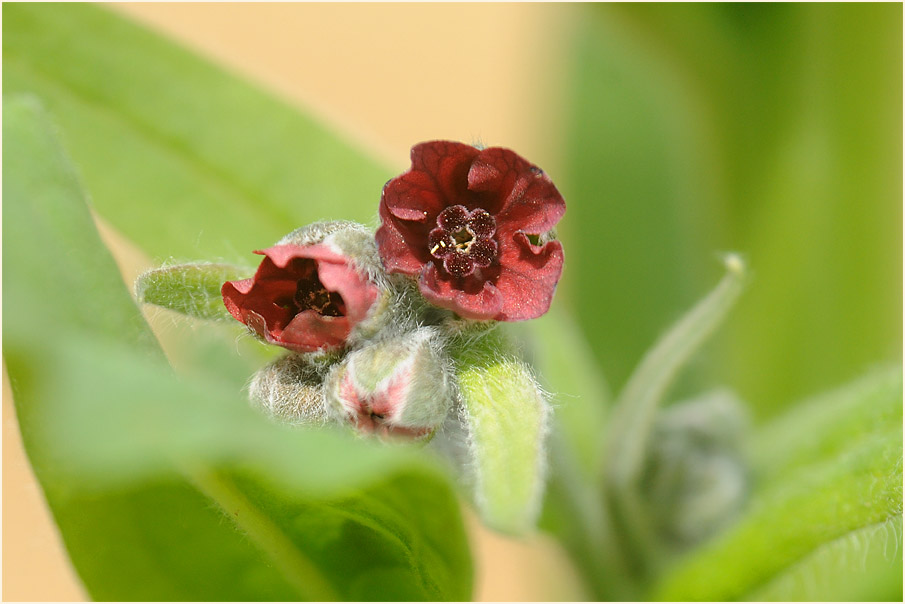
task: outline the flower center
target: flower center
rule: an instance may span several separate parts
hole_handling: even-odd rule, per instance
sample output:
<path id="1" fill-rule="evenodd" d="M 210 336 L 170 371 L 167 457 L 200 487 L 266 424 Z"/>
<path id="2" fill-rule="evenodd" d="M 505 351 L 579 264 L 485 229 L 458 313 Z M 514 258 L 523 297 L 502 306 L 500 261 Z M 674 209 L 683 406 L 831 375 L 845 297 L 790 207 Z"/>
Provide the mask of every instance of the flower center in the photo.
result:
<path id="1" fill-rule="evenodd" d="M 480 208 L 469 211 L 463 205 L 454 205 L 444 209 L 437 217 L 437 226 L 429 233 L 428 242 L 430 255 L 442 262 L 443 269 L 449 274 L 456 277 L 464 277 L 473 274 L 476 269 L 489 267 L 497 257 L 498 247 L 493 236 L 496 230 L 495 218 L 485 210 Z"/>
<path id="2" fill-rule="evenodd" d="M 298 311 L 313 310 L 324 316 L 340 317 L 345 315 L 345 305 L 341 296 L 336 292 L 328 291 L 315 274 L 310 277 L 298 281 L 296 292 L 293 298 L 293 302 Z"/>
<path id="3" fill-rule="evenodd" d="M 467 226 L 452 233 L 451 237 L 453 241 L 455 250 L 459 252 L 468 253 L 472 243 L 475 241 L 473 234 L 468 231 Z"/>

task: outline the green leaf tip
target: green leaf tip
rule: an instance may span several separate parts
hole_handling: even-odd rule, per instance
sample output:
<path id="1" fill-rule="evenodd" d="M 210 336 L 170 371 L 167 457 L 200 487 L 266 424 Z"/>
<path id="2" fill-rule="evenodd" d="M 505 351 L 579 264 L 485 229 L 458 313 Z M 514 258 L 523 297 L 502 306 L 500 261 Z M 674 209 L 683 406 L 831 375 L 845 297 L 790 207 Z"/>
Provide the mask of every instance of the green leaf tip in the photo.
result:
<path id="1" fill-rule="evenodd" d="M 232 319 L 222 301 L 221 288 L 224 282 L 237 280 L 249 275 L 252 270 L 224 264 L 208 263 L 194 263 L 168 266 L 147 271 L 138 277 L 135 284 L 135 294 L 139 302 L 163 307 L 192 317 L 209 320 L 224 320 Z"/>
<path id="2" fill-rule="evenodd" d="M 747 274 L 745 262 L 738 253 L 727 253 L 723 259 L 727 272 L 716 288 L 673 325 L 646 354 L 627 382 L 615 404 L 608 456 L 610 466 L 608 474 L 616 481 L 635 480 L 641 466 L 654 416 L 665 392 L 681 367 L 720 324 L 737 299 L 743 289 Z"/>

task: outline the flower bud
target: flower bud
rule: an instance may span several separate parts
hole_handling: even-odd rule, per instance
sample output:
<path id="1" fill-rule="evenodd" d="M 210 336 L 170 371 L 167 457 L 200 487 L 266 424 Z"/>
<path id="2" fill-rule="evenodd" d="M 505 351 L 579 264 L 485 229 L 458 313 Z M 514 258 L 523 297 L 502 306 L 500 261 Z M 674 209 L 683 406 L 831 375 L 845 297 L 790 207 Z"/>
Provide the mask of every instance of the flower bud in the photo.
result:
<path id="1" fill-rule="evenodd" d="M 305 357 L 295 354 L 289 354 L 270 363 L 255 374 L 249 386 L 249 395 L 252 402 L 261 408 L 270 416 L 284 423 L 297 425 L 326 423 L 327 419 L 322 390 L 323 370 L 322 366 L 310 363 Z"/>
<path id="2" fill-rule="evenodd" d="M 747 470 L 742 451 L 747 422 L 744 406 L 730 391 L 715 391 L 692 400 L 674 404 L 660 413 L 655 425 L 642 490 L 650 506 L 661 534 L 680 544 L 691 544 L 707 536 L 724 524 L 741 508 L 748 490 Z"/>
<path id="3" fill-rule="evenodd" d="M 267 342 L 301 353 L 338 350 L 348 345 L 363 330 L 370 332 L 375 314 L 387 306 L 387 300 L 393 293 L 380 265 L 372 235 L 365 227 L 349 222 L 314 223 L 289 234 L 272 247 L 256 252 L 265 256 L 253 278 L 237 281 L 228 281 L 221 287 L 224 304 L 232 316 L 249 327 L 255 334 Z"/>
<path id="4" fill-rule="evenodd" d="M 328 413 L 337 419 L 353 424 L 361 433 L 375 433 L 381 436 L 399 436 L 413 438 L 423 438 L 433 433 L 445 418 L 452 403 L 453 390 L 450 375 L 449 362 L 442 350 L 442 342 L 435 328 L 424 327 L 408 333 L 375 343 L 351 352 L 344 361 L 334 366 L 325 382 L 325 397 Z"/>

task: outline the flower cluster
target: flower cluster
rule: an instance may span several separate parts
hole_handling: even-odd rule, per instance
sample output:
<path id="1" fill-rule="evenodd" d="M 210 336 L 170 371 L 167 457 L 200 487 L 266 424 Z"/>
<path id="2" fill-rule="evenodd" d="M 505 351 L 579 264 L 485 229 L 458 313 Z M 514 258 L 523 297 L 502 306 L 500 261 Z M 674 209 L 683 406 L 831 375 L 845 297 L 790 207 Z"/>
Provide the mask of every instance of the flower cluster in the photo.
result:
<path id="1" fill-rule="evenodd" d="M 295 231 L 271 247 L 256 252 L 264 257 L 253 277 L 224 283 L 221 291 L 228 312 L 262 340 L 292 352 L 268 366 L 252 381 L 251 396 L 275 415 L 294 422 L 335 421 L 353 426 L 361 432 L 421 438 L 431 435 L 455 405 L 456 386 L 447 349 L 463 330 L 491 327 L 497 321 L 518 321 L 536 318 L 548 310 L 563 267 L 563 249 L 551 232 L 566 210 L 564 200 L 546 173 L 510 150 L 498 147 L 481 149 L 447 140 L 419 144 L 411 150 L 411 169 L 384 185 L 379 207 L 380 226 L 374 234 L 361 225 L 345 222 L 317 223 Z"/>

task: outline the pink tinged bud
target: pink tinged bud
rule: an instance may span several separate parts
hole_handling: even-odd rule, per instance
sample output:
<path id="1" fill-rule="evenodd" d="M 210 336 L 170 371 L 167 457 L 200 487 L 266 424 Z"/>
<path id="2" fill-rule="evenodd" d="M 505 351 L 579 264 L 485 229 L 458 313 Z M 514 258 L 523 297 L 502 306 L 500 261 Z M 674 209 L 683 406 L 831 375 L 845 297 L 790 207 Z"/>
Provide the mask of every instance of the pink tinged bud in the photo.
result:
<path id="1" fill-rule="evenodd" d="M 452 403 L 448 362 L 441 352 L 436 332 L 433 328 L 422 328 L 396 338 L 370 345 L 350 353 L 346 359 L 332 370 L 326 381 L 326 401 L 328 410 L 334 417 L 352 425 L 361 433 L 421 439 L 431 434 L 444 419 Z"/>

